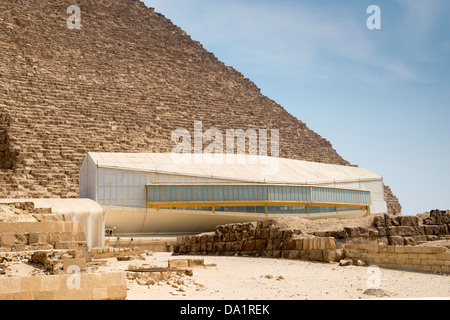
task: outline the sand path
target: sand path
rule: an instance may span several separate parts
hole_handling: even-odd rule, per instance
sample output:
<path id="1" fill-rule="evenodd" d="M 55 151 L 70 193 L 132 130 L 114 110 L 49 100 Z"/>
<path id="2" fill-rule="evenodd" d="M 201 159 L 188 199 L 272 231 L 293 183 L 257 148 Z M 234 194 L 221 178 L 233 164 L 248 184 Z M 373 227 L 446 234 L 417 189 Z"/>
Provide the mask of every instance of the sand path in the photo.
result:
<path id="1" fill-rule="evenodd" d="M 197 291 L 195 286 L 183 286 L 184 292 L 178 292 L 169 285 L 165 284 L 146 286 L 141 286 L 134 280 L 128 280 L 128 300 L 180 300 L 184 299 L 193 300 L 302 300 L 311 299 L 319 300 L 340 299 L 378 299 L 377 297 L 364 294 L 369 277 L 374 276 L 367 267 L 350 266 L 342 267 L 337 264 L 332 264 L 295 260 L 243 257 L 204 256 L 198 257 L 174 257 L 169 253 L 156 253 L 152 256 L 147 256 L 145 261 L 138 260 L 123 262 L 119 262 L 114 259 L 108 259 L 108 265 L 101 268 L 112 270 L 125 270 L 131 264 L 155 267 L 167 267 L 167 260 L 172 259 L 201 258 L 205 260 L 205 264 L 213 264 L 217 266 L 194 268 L 194 276 L 188 280 L 195 281 L 205 286 L 203 290 Z M 403 271 L 379 268 L 381 289 L 389 294 L 389 298 L 399 299 L 406 298 L 450 298 L 450 275 Z"/>

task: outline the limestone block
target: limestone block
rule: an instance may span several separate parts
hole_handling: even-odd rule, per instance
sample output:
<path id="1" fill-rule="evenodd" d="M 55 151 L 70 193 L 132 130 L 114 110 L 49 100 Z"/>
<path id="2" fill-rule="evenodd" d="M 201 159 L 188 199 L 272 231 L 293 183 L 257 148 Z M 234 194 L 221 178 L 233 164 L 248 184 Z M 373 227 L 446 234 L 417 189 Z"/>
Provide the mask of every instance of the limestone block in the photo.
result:
<path id="1" fill-rule="evenodd" d="M 412 245 L 410 246 L 416 245 L 416 240 L 415 242 L 414 238 L 410 237 L 404 237 L 405 245 Z"/>
<path id="2" fill-rule="evenodd" d="M 304 249 L 303 244 L 303 239 L 294 239 L 293 241 L 295 245 L 295 249 L 298 250 L 302 250 Z"/>
<path id="3" fill-rule="evenodd" d="M 192 243 L 192 248 L 191 252 L 200 252 L 201 246 L 199 243 L 194 243 L 193 245 Z M 223 243 L 223 251 L 225 251 L 225 243 Z"/>
<path id="4" fill-rule="evenodd" d="M 435 235 L 427 235 L 427 241 L 435 241 L 439 240 L 439 236 Z"/>
<path id="5" fill-rule="evenodd" d="M 368 229 L 369 237 L 378 237 L 379 235 L 379 230 L 378 232 L 377 228 L 369 227 L 371 228 L 366 228 Z"/>
<path id="6" fill-rule="evenodd" d="M 343 229 L 341 230 L 330 232 L 332 233 L 328 236 L 334 237 L 336 239 L 343 239 L 349 237 L 348 233 Z"/>
<path id="7" fill-rule="evenodd" d="M 272 239 L 282 239 L 283 237 L 283 232 L 280 230 L 271 229 L 270 231 L 269 238 Z"/>
<path id="8" fill-rule="evenodd" d="M 397 227 L 397 229 L 398 234 L 396 235 L 403 236 L 410 236 L 414 235 L 414 228 L 410 226 L 401 226 Z"/>
<path id="9" fill-rule="evenodd" d="M 283 251 L 279 250 L 273 250 L 273 258 L 280 258 L 281 256 L 281 252 Z"/>
<path id="10" fill-rule="evenodd" d="M 64 272 L 69 272 L 69 270 L 68 269 L 72 267 L 77 267 L 78 269 L 76 270 L 81 270 L 86 268 L 86 259 L 84 258 L 75 258 L 71 259 L 64 259 L 63 262 L 63 268 Z"/>
<path id="11" fill-rule="evenodd" d="M 75 301 L 80 300 L 93 300 L 93 290 L 83 289 L 75 289 L 67 290 L 68 289 L 58 292 L 58 299 L 61 300 L 71 300 Z"/>
<path id="12" fill-rule="evenodd" d="M 433 225 L 425 225 L 423 226 L 425 235 L 439 235 L 440 230 L 439 226 Z"/>
<path id="13" fill-rule="evenodd" d="M 399 231 L 398 227 L 391 226 L 386 228 L 386 232 L 387 236 L 399 236 Z"/>
<path id="14" fill-rule="evenodd" d="M 173 253 L 176 254 L 182 254 L 184 251 L 181 250 L 183 246 L 181 244 L 178 244 L 174 245 L 173 249 Z"/>
<path id="15" fill-rule="evenodd" d="M 20 291 L 20 278 L 18 277 L 0 277 L 0 294 L 12 294 L 19 293 Z"/>
<path id="16" fill-rule="evenodd" d="M 449 229 L 447 224 L 443 224 L 439 226 L 439 235 L 443 236 L 444 235 L 448 235 L 449 233 Z"/>
<path id="17" fill-rule="evenodd" d="M 446 251 L 443 253 L 439 253 L 437 254 L 437 258 L 443 260 L 448 261 L 450 264 L 450 251 Z"/>
<path id="18" fill-rule="evenodd" d="M 260 234 L 261 239 L 269 239 L 270 231 L 270 229 L 268 228 L 264 228 L 262 229 L 261 230 L 261 236 Z"/>
<path id="19" fill-rule="evenodd" d="M 42 277 L 38 276 L 31 276 L 27 277 L 20 277 L 20 291 L 23 292 L 33 292 L 40 291 L 41 289 L 42 282 Z"/>
<path id="20" fill-rule="evenodd" d="M 58 250 L 65 250 L 63 249 L 72 250 L 78 250 L 78 243 L 72 242 L 57 242 L 54 247 Z"/>
<path id="21" fill-rule="evenodd" d="M 375 216 L 373 220 L 373 225 L 376 227 L 385 227 L 385 220 L 384 216 Z"/>
<path id="22" fill-rule="evenodd" d="M 333 237 L 329 237 L 327 238 L 323 238 L 325 241 L 325 246 L 321 249 L 330 249 L 334 250 L 337 249 L 336 245 L 336 241 Z"/>
<path id="23" fill-rule="evenodd" d="M 25 251 L 29 250 L 29 247 L 25 244 L 16 244 L 12 246 L 11 247 L 11 251 L 18 252 Z"/>
<path id="24" fill-rule="evenodd" d="M 126 299 L 127 295 L 127 288 L 126 283 L 125 285 L 115 286 L 111 286 L 107 287 L 107 300 L 122 300 Z"/>
<path id="25" fill-rule="evenodd" d="M 15 244 L 28 244 L 29 242 L 29 234 L 25 233 L 17 233 L 14 235 L 15 239 Z"/>
<path id="26" fill-rule="evenodd" d="M 345 255 L 343 249 L 338 249 L 332 250 L 334 249 L 327 249 L 322 251 L 323 257 L 323 261 L 330 262 L 330 263 L 335 262 L 337 262 L 343 259 Z"/>
<path id="27" fill-rule="evenodd" d="M 287 258 L 290 259 L 300 259 L 301 254 L 301 250 L 287 250 L 282 252 L 287 252 Z"/>
<path id="28" fill-rule="evenodd" d="M 446 252 L 447 249 L 443 247 L 430 247 L 432 255 L 433 254 L 440 254 Z"/>
<path id="29" fill-rule="evenodd" d="M 244 251 L 255 251 L 256 245 L 256 241 L 254 240 L 246 240 L 248 241 L 244 241 Z"/>
<path id="30" fill-rule="evenodd" d="M 106 272 L 102 273 L 102 283 L 107 285 L 108 286 L 120 286 L 125 285 L 126 287 L 126 273 L 124 272 Z"/>
<path id="31" fill-rule="evenodd" d="M 261 240 L 256 240 L 256 244 L 255 245 L 256 251 L 261 252 L 265 251 L 266 250 L 267 240 L 259 239 Z"/>
<path id="32" fill-rule="evenodd" d="M 269 228 L 275 225 L 276 224 L 276 220 L 266 220 L 262 221 L 261 229 L 262 228 Z"/>
<path id="33" fill-rule="evenodd" d="M 407 248 L 403 246 L 396 246 L 394 249 L 395 253 L 405 253 L 407 250 Z"/>
<path id="34" fill-rule="evenodd" d="M 187 268 L 189 267 L 188 260 L 186 259 L 172 259 L 168 260 L 168 267 L 171 268 Z"/>
<path id="35" fill-rule="evenodd" d="M 416 235 L 412 236 L 412 237 L 416 243 L 421 242 L 426 242 L 427 240 L 427 236 L 425 235 Z"/>
<path id="36" fill-rule="evenodd" d="M 400 246 L 404 245 L 404 241 L 403 237 L 399 236 L 391 236 L 389 237 L 388 238 L 390 247 L 391 246 Z"/>
<path id="37" fill-rule="evenodd" d="M 282 238 L 284 239 L 288 239 L 292 238 L 293 234 L 293 230 L 283 230 L 282 233 Z"/>
<path id="38" fill-rule="evenodd" d="M 360 229 L 359 227 L 345 227 L 344 229 L 347 233 L 349 237 L 359 237 L 361 236 Z"/>
<path id="39" fill-rule="evenodd" d="M 204 261 L 204 259 L 188 259 L 188 267 L 191 268 L 199 267 L 203 267 L 205 266 Z"/>
<path id="40" fill-rule="evenodd" d="M 4 247 L 9 247 L 15 244 L 15 233 L 3 233 L 2 236 L 2 242 L 1 246 Z"/>
<path id="41" fill-rule="evenodd" d="M 60 276 L 58 275 L 49 275 L 45 276 L 39 276 L 41 279 L 41 286 L 40 291 L 58 291 L 62 289 L 61 285 Z"/>
<path id="42" fill-rule="evenodd" d="M 384 216 L 385 218 L 385 223 L 386 227 L 397 226 L 401 225 L 400 224 L 396 217 L 385 214 Z"/>
<path id="43" fill-rule="evenodd" d="M 226 252 L 225 251 L 226 247 L 225 242 L 219 242 L 217 248 L 217 250 L 216 251 L 220 253 Z"/>
<path id="44" fill-rule="evenodd" d="M 18 224 L 16 223 L 9 223 L 1 222 L 0 225 L 0 233 L 17 233 L 18 231 Z"/>
<path id="45" fill-rule="evenodd" d="M 363 237 L 369 237 L 369 228 L 365 227 L 359 227 L 360 231 L 360 236 Z"/>
<path id="46" fill-rule="evenodd" d="M 39 233 L 30 233 L 29 236 L 29 243 L 30 245 L 35 244 L 42 243 L 41 238 L 41 234 Z"/>
<path id="47" fill-rule="evenodd" d="M 73 235 L 73 240 L 76 241 L 86 241 L 86 237 L 84 232 L 74 232 Z"/>
<path id="48" fill-rule="evenodd" d="M 408 226 L 417 227 L 418 225 L 418 217 L 416 216 L 398 216 L 397 219 L 399 222 L 401 226 Z"/>
<path id="49" fill-rule="evenodd" d="M 287 239 L 282 242 L 282 250 L 292 250 L 296 249 L 296 244 L 294 239 Z"/>
<path id="50" fill-rule="evenodd" d="M 282 239 L 276 239 L 272 241 L 273 243 L 273 249 L 276 250 L 282 250 L 284 242 Z"/>
<path id="51" fill-rule="evenodd" d="M 104 287 L 98 287 L 92 289 L 93 300 L 107 300 L 108 298 L 108 288 Z"/>
<path id="52" fill-rule="evenodd" d="M 306 254 L 307 258 L 308 259 L 312 261 L 323 261 L 323 250 L 319 250 L 315 249 L 313 250 L 306 250 Z"/>
<path id="53" fill-rule="evenodd" d="M 59 241 L 62 242 L 69 242 L 74 241 L 74 233 L 70 232 L 61 232 L 57 234 L 59 235 Z"/>
<path id="54" fill-rule="evenodd" d="M 59 296 L 57 291 L 36 291 L 32 293 L 33 297 L 32 301 L 33 300 L 43 300 L 47 301 L 52 300 L 59 300 Z"/>

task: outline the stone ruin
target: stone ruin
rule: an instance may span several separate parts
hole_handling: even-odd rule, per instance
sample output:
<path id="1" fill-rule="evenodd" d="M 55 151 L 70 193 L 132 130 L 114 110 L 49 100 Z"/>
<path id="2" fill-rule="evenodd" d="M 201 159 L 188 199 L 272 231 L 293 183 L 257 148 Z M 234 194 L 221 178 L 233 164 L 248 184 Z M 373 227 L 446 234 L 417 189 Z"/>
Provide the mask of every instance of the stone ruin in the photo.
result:
<path id="1" fill-rule="evenodd" d="M 124 272 L 97 272 L 99 260 L 95 260 L 97 251 L 88 249 L 85 235 L 79 222 L 65 221 L 64 216 L 52 213 L 52 209 L 40 208 L 34 208 L 34 202 L 18 202 L 0 205 L 0 300 L 77 300 L 81 299 L 98 300 L 107 300 L 124 299 L 127 295 L 126 276 Z M 140 251 L 127 252 L 123 249 L 117 252 L 113 249 L 113 254 L 140 254 Z"/>
<path id="2" fill-rule="evenodd" d="M 204 130 L 213 127 L 223 131 L 227 129 L 280 129 L 280 157 L 342 165 L 351 165 L 333 150 L 332 145 L 275 102 L 262 94 L 256 85 L 233 68 L 225 65 L 168 19 L 136 0 L 76 1 L 82 12 L 81 29 L 68 29 L 67 24 L 67 8 L 74 3 L 69 0 L 45 0 L 39 1 L 12 0 L 0 2 L 0 176 L 0 198 L 22 198 L 77 197 L 79 169 L 86 152 L 170 152 L 174 144 L 170 135 L 175 129 L 184 128 L 193 131 L 194 121 L 202 121 Z M 402 207 L 387 186 L 385 192 L 389 213 L 400 214 Z"/>
<path id="3" fill-rule="evenodd" d="M 294 259 L 301 259 L 314 261 L 337 262 L 342 260 L 351 259 L 345 264 L 356 264 L 365 265 L 369 263 L 376 263 L 381 266 L 424 271 L 432 271 L 450 273 L 450 211 L 432 210 L 429 214 L 420 216 L 400 216 L 394 217 L 386 214 L 372 217 L 368 226 L 346 226 L 329 230 L 314 231 L 307 233 L 301 230 L 280 227 L 277 220 L 267 220 L 254 223 L 233 224 L 217 226 L 215 232 L 192 236 L 178 237 L 178 246 L 175 246 L 174 255 L 204 255 L 245 256 Z M 445 245 L 433 246 L 440 241 L 444 241 Z"/>

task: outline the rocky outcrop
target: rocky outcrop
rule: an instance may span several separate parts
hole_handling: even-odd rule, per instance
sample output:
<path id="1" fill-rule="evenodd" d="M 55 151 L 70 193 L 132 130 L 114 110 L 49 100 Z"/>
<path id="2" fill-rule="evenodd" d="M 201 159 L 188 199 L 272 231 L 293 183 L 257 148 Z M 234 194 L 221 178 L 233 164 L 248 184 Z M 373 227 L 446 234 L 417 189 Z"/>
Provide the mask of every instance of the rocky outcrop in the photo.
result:
<path id="1" fill-rule="evenodd" d="M 256 223 L 234 224 L 218 226 L 215 232 L 196 236 L 180 237 L 177 245 L 174 250 L 174 254 L 182 255 L 186 254 L 203 255 L 226 255 L 259 256 L 279 258 L 304 259 L 319 261 L 339 261 L 343 256 L 343 249 L 348 245 L 362 245 L 377 246 L 381 244 L 392 246 L 416 245 L 424 242 L 445 239 L 450 239 L 450 211 L 433 210 L 423 221 L 417 216 L 402 216 L 380 215 L 374 216 L 372 224 L 367 227 L 344 227 L 338 230 L 313 232 L 309 234 L 302 231 L 279 227 L 276 220 L 260 221 Z"/>

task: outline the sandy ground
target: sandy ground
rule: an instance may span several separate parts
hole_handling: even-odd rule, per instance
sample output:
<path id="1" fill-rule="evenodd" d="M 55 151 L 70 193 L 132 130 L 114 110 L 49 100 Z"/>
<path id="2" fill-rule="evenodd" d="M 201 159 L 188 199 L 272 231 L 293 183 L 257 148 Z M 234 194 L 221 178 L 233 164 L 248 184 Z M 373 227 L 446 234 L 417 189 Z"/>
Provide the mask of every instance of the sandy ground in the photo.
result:
<path id="1" fill-rule="evenodd" d="M 205 287 L 201 289 L 191 284 L 183 287 L 184 292 L 180 292 L 165 282 L 161 282 L 154 285 L 140 285 L 134 280 L 128 280 L 128 300 L 261 300 L 313 300 L 352 299 L 381 299 L 375 296 L 364 294 L 369 278 L 374 276 L 368 267 L 348 266 L 343 268 L 337 264 L 332 264 L 295 260 L 242 257 L 227 257 L 205 256 L 174 257 L 169 253 L 154 253 L 154 256 L 147 256 L 145 261 L 139 260 L 119 262 L 115 259 L 108 259 L 107 265 L 102 266 L 102 270 L 125 270 L 131 265 L 150 267 L 167 267 L 167 260 L 172 259 L 201 258 L 205 260 L 205 265 L 217 265 L 205 267 L 193 268 L 193 277 L 183 276 L 186 282 L 200 284 Z M 450 275 L 402 271 L 387 269 L 380 269 L 381 289 L 393 299 L 440 298 L 450 299 Z"/>

